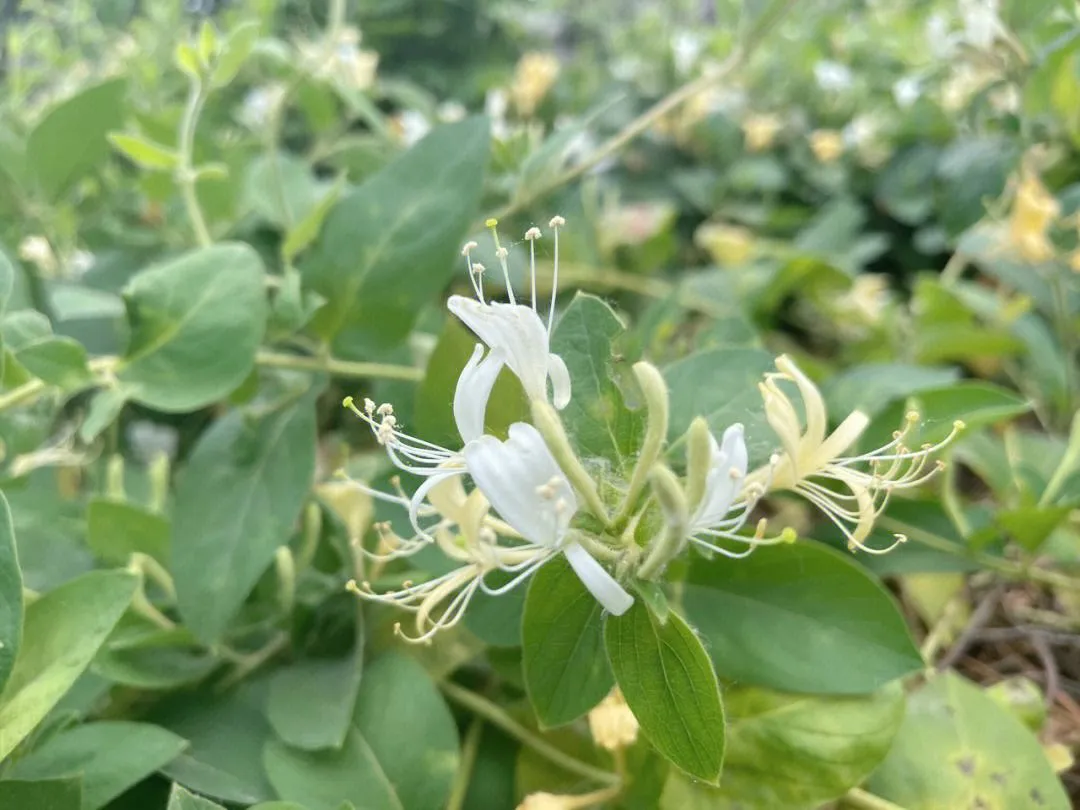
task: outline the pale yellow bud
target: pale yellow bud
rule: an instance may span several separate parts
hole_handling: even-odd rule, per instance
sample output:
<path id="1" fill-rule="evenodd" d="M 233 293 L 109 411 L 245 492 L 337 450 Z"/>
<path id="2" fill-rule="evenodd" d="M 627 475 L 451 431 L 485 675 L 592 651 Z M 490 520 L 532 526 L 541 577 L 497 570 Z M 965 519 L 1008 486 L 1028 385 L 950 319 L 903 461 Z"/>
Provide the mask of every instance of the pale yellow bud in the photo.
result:
<path id="1" fill-rule="evenodd" d="M 1047 190 L 1037 175 L 1026 170 L 1021 173 L 1008 222 L 1009 242 L 1016 253 L 1023 259 L 1033 262 L 1043 262 L 1053 258 L 1055 251 L 1047 233 L 1061 211 L 1057 201 Z"/>
<path id="2" fill-rule="evenodd" d="M 542 792 L 536 792 L 526 796 L 522 802 L 517 806 L 516 810 L 570 810 L 575 806 L 572 800 L 576 797 Z"/>
<path id="3" fill-rule="evenodd" d="M 694 243 L 708 252 L 713 261 L 722 266 L 737 266 L 746 262 L 754 254 L 755 244 L 753 233 L 745 228 L 724 223 L 707 223 L 701 225 L 694 233 Z"/>
<path id="4" fill-rule="evenodd" d="M 551 53 L 531 52 L 523 55 L 516 67 L 510 93 L 519 115 L 526 118 L 531 117 L 556 80 L 560 70 L 558 59 Z"/>
<path id="5" fill-rule="evenodd" d="M 751 115 L 744 120 L 742 124 L 746 147 L 751 152 L 763 151 L 771 147 L 782 126 L 780 119 L 774 115 Z"/>
<path id="6" fill-rule="evenodd" d="M 810 148 L 818 162 L 826 164 L 834 162 L 844 153 L 844 143 L 842 134 L 835 130 L 816 130 L 809 135 Z"/>
<path id="7" fill-rule="evenodd" d="M 18 251 L 21 259 L 31 262 L 47 275 L 53 274 L 58 266 L 57 260 L 49 242 L 44 236 L 35 235 L 24 238 L 19 245 Z"/>
<path id="8" fill-rule="evenodd" d="M 609 751 L 613 751 L 630 746 L 636 741 L 639 725 L 637 720 L 627 704 L 620 690 L 616 688 L 588 714 L 588 721 L 591 733 L 597 745 Z"/>

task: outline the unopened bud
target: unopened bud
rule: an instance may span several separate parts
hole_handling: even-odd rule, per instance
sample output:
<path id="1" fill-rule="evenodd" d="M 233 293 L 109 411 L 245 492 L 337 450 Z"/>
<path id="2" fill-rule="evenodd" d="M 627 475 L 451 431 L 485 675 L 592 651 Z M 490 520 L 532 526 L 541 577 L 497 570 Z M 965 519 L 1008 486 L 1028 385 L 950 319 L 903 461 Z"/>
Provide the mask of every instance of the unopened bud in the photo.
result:
<path id="1" fill-rule="evenodd" d="M 533 424 L 541 434 L 556 461 L 572 486 L 582 497 L 595 516 L 606 524 L 610 522 L 606 508 L 599 494 L 596 484 L 575 453 L 556 410 L 544 400 L 532 400 L 531 411 Z"/>
<path id="2" fill-rule="evenodd" d="M 687 452 L 686 497 L 690 511 L 694 512 L 700 505 L 705 492 L 708 475 L 711 468 L 713 440 L 707 421 L 699 416 L 692 421 L 686 434 Z"/>
<path id="3" fill-rule="evenodd" d="M 633 745 L 637 738 L 639 723 L 619 690 L 616 686 L 610 694 L 588 713 L 588 722 L 591 734 L 597 745 L 609 751 L 614 751 Z"/>

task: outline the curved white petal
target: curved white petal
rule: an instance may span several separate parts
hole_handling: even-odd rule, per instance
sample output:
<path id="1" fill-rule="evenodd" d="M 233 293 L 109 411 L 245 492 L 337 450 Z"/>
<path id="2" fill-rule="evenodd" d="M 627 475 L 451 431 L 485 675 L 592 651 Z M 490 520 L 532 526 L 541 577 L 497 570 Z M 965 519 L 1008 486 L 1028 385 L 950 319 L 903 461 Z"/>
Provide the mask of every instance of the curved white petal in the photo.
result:
<path id="1" fill-rule="evenodd" d="M 548 355 L 548 374 L 551 380 L 553 397 L 553 404 L 556 409 L 561 410 L 569 403 L 571 396 L 571 378 L 567 366 L 559 355 L 553 353 Z"/>
<path id="2" fill-rule="evenodd" d="M 484 431 L 486 408 L 494 384 L 504 364 L 499 354 L 493 350 L 484 357 L 485 347 L 481 344 L 477 344 L 471 357 L 459 376 L 454 397 L 453 408 L 456 425 L 463 442 L 467 443 L 483 435 Z"/>
<path id="3" fill-rule="evenodd" d="M 467 468 L 475 483 L 501 518 L 530 542 L 554 547 L 564 535 L 577 508 L 576 496 L 538 431 L 531 424 L 515 423 L 509 427 L 509 438 L 504 443 L 492 436 L 482 436 L 466 446 L 464 453 Z"/>
<path id="4" fill-rule="evenodd" d="M 742 424 L 736 423 L 725 430 L 721 443 L 717 444 L 715 438 L 710 435 L 712 448 L 710 468 L 706 480 L 705 493 L 693 521 L 694 528 L 707 528 L 717 524 L 724 519 L 741 487 L 747 472 L 748 456 Z"/>
<path id="5" fill-rule="evenodd" d="M 569 543 L 563 550 L 567 560 L 586 588 L 609 613 L 616 616 L 622 615 L 632 606 L 634 599 L 579 543 Z"/>
<path id="6" fill-rule="evenodd" d="M 482 303 L 471 298 L 455 295 L 448 299 L 448 309 L 494 351 L 500 353 L 506 364 L 517 375 L 530 399 L 547 399 L 546 387 L 549 351 L 547 330 L 538 314 L 529 307 L 516 304 Z"/>

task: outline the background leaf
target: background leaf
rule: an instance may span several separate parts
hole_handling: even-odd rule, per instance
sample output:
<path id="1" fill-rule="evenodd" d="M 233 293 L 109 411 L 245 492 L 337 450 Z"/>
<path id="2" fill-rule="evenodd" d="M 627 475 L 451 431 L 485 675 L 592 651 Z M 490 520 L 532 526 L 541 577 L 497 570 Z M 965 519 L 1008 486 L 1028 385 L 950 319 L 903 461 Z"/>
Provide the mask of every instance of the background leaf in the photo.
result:
<path id="1" fill-rule="evenodd" d="M 23 609 L 22 578 L 19 566 L 14 530 L 10 508 L 6 497 L 0 491 L 0 695 L 14 666 L 22 637 Z"/>
<path id="2" fill-rule="evenodd" d="M 87 666 L 128 605 L 135 591 L 137 580 L 132 575 L 121 572 L 92 572 L 54 590 L 28 606 L 24 620 L 23 641 L 10 676 L 0 699 L 0 759 L 4 758 L 45 716 L 64 695 Z"/>
<path id="3" fill-rule="evenodd" d="M 646 737 L 659 752 L 692 777 L 714 785 L 719 779 L 725 750 L 724 712 L 715 675 L 706 653 L 692 631 L 678 615 L 671 614 L 663 625 L 639 599 L 624 616 L 606 618 L 605 643 L 617 683 Z"/>
<path id="4" fill-rule="evenodd" d="M 266 415 L 252 418 L 237 410 L 223 418 L 201 437 L 178 484 L 173 515 L 172 562 L 179 608 L 187 626 L 203 641 L 217 641 L 280 546 L 287 543 L 313 480 L 315 460 L 315 423 L 314 400 L 319 391 L 314 388 L 298 400 Z"/>
<path id="5" fill-rule="evenodd" d="M 170 794 L 167 810 L 225 810 L 222 806 L 203 797 L 191 793 L 179 785 L 174 785 Z"/>
<path id="6" fill-rule="evenodd" d="M 336 659 L 313 659 L 298 662 L 275 672 L 271 680 L 267 709 L 267 716 L 278 737 L 289 746 L 305 750 L 336 749 L 343 747 L 350 724 L 362 673 L 361 663 L 355 656 Z"/>
<path id="7" fill-rule="evenodd" d="M 843 554 L 808 541 L 789 546 L 764 547 L 742 560 L 694 558 L 685 585 L 684 602 L 687 618 L 702 636 L 719 674 L 726 680 L 768 686 L 789 691 L 831 694 L 868 694 L 889 681 L 922 668 L 923 663 L 901 615 L 885 589 Z"/>
<path id="8" fill-rule="evenodd" d="M 460 244 L 478 207 L 489 145 L 488 121 L 483 118 L 474 118 L 440 127 L 338 202 L 326 218 L 321 233 L 301 268 L 306 282 L 329 302 L 315 317 L 316 330 L 328 340 L 350 331 L 352 339 L 388 346 L 406 336 L 418 313 L 456 272 L 465 272 L 457 261 Z"/>
<path id="9" fill-rule="evenodd" d="M 81 810 L 81 781 L 78 776 L 67 778 L 35 781 L 11 780 L 6 779 L 0 782 L 0 807 L 16 809 L 29 808 L 36 810 Z"/>
<path id="10" fill-rule="evenodd" d="M 242 382 L 254 366 L 255 353 L 265 329 L 267 309 L 262 262 L 250 246 L 226 243 L 199 249 L 137 273 L 123 293 L 132 337 L 117 375 L 134 400 L 166 412 L 189 411 L 223 398 Z"/>

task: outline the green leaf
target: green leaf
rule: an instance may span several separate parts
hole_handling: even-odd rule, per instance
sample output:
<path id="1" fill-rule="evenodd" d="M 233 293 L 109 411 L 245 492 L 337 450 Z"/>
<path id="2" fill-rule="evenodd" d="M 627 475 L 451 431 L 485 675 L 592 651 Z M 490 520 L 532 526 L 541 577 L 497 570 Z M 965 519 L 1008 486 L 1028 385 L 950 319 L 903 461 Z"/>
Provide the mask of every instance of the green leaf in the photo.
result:
<path id="1" fill-rule="evenodd" d="M 152 774 L 180 754 L 186 744 L 183 739 L 160 727 L 144 723 L 112 721 L 86 723 L 49 738 L 45 743 L 17 761 L 10 773 L 17 779 L 49 779 L 77 773 L 83 777 L 82 810 L 98 810 L 129 788 Z"/>
<path id="2" fill-rule="evenodd" d="M 0 323 L 3 320 L 14 290 L 15 270 L 10 260 L 1 248 L 0 251 Z M 0 333 L 0 381 L 4 377 L 6 353 L 5 342 L 2 333 Z"/>
<path id="3" fill-rule="evenodd" d="M 53 336 L 50 321 L 38 311 L 24 310 L 9 314 L 0 325 L 4 345 L 19 364 L 30 374 L 51 385 L 69 389 L 76 388 L 89 382 L 91 377 L 87 364 L 87 352 L 83 346 L 71 338 Z"/>
<path id="4" fill-rule="evenodd" d="M 471 356 L 478 340 L 454 318 L 448 318 L 428 362 L 424 378 L 417 396 L 413 419 L 417 433 L 429 441 L 448 447 L 460 446 L 462 441 L 458 434 L 452 407 L 458 377 Z M 485 415 L 485 430 L 495 435 L 504 436 L 510 424 L 528 419 L 528 408 L 522 388 L 515 375 L 505 368 L 500 374 L 492 391 Z"/>
<path id="5" fill-rule="evenodd" d="M 165 564 L 168 558 L 170 523 L 161 516 L 136 505 L 97 496 L 91 500 L 87 507 L 87 543 L 98 558 L 107 563 L 115 565 L 126 565 L 134 553 L 145 554 Z"/>
<path id="6" fill-rule="evenodd" d="M 23 586 L 10 507 L 5 496 L 0 491 L 0 694 L 12 671 L 20 645 L 22 634 Z"/>
<path id="7" fill-rule="evenodd" d="M 311 810 L 338 810 L 343 799 L 369 810 L 406 810 L 371 748 L 360 733 L 354 728 L 349 731 L 343 748 L 339 751 L 307 752 L 289 748 L 279 740 L 273 739 L 267 743 L 264 752 L 264 766 L 269 779 L 277 793 L 287 800 L 303 801 Z"/>
<path id="8" fill-rule="evenodd" d="M 55 589 L 26 608 L 22 643 L 9 679 L 0 698 L 0 759 L 6 757 L 23 738 L 31 732 L 68 690 L 87 666 L 130 602 L 137 584 L 135 576 L 122 572 L 91 572 Z"/>
<path id="9" fill-rule="evenodd" d="M 92 671 L 113 683 L 145 690 L 170 690 L 202 680 L 221 665 L 220 659 L 203 648 L 181 645 L 167 636 L 159 643 L 148 643 L 129 647 L 118 647 L 108 643 L 100 652 L 93 663 Z"/>
<path id="10" fill-rule="evenodd" d="M 259 418 L 236 410 L 215 423 L 200 439 L 178 481 L 173 513 L 172 569 L 177 591 L 178 606 L 187 626 L 204 642 L 216 642 L 274 556 L 275 550 L 288 541 L 314 478 L 316 427 L 314 402 L 319 390 L 313 388 L 297 401 Z"/>
<path id="11" fill-rule="evenodd" d="M 933 367 L 891 362 L 887 363 L 867 363 L 852 367 L 828 379 L 822 389 L 827 408 L 837 421 L 853 410 L 860 410 L 870 416 L 875 415 L 893 400 L 911 395 L 919 391 L 947 386 L 959 379 L 959 369 L 947 367 Z"/>
<path id="12" fill-rule="evenodd" d="M 767 352 L 757 349 L 716 349 L 696 353 L 665 368 L 664 375 L 669 387 L 671 408 L 669 437 L 674 442 L 681 436 L 696 416 L 704 417 L 717 438 L 732 424 L 741 422 L 746 430 L 748 450 L 752 459 L 766 459 L 775 447 L 775 440 L 765 421 L 763 403 L 757 386 L 764 374 L 773 368 L 773 357 Z"/>
<path id="13" fill-rule="evenodd" d="M 303 160 L 284 152 L 262 154 L 252 160 L 248 165 L 244 180 L 243 203 L 268 222 L 282 229 L 289 228 L 295 223 L 308 217 L 328 194 L 328 184 L 316 178 L 311 167 Z"/>
<path id="14" fill-rule="evenodd" d="M 1062 506 L 1040 507 L 1033 504 L 1013 509 L 998 511 L 994 517 L 995 524 L 1008 534 L 1028 552 L 1036 552 L 1053 532 L 1073 511 L 1074 507 L 1067 505 Z"/>
<path id="15" fill-rule="evenodd" d="M 841 553 L 812 542 L 800 542 L 794 545 L 762 548 L 743 560 L 694 558 L 685 583 L 684 604 L 687 617 L 702 636 L 720 675 L 726 680 L 761 685 L 788 691 L 827 694 L 867 694 L 886 683 L 921 668 L 923 663 L 900 612 L 883 586 Z"/>
<path id="16" fill-rule="evenodd" d="M 27 144 L 27 160 L 44 195 L 51 200 L 57 200 L 76 181 L 106 161 L 110 153 L 107 134 L 123 123 L 126 79 L 116 78 L 87 88 L 52 108 L 30 133 Z"/>
<path id="17" fill-rule="evenodd" d="M 718 789 L 696 784 L 679 772 L 671 772 L 660 803 L 661 810 L 815 810 L 859 785 L 885 757 L 904 717 L 904 694 L 898 683 L 869 696 L 856 698 L 822 698 L 778 693 L 754 688 L 737 688 L 726 691 L 725 702 L 728 718 L 727 745 L 722 784 Z"/>
<path id="18" fill-rule="evenodd" d="M 262 768 L 262 749 L 273 734 L 262 712 L 266 696 L 265 682 L 249 682 L 224 695 L 205 689 L 183 693 L 159 706 L 150 719 L 189 741 L 189 749 L 163 769 L 164 775 L 189 789 L 221 801 L 246 805 L 271 799 L 275 794 Z"/>
<path id="19" fill-rule="evenodd" d="M 890 441 L 893 433 L 902 423 L 907 411 L 914 409 L 919 412 L 922 420 L 919 426 L 918 442 L 912 437 L 909 443 L 941 441 L 951 430 L 955 420 L 961 420 L 971 429 L 993 424 L 1027 412 L 1032 408 L 1029 400 L 1007 389 L 985 382 L 964 381 L 945 387 L 921 391 L 904 400 L 898 400 L 877 415 L 860 440 L 860 446 L 877 447 Z"/>
<path id="20" fill-rule="evenodd" d="M 228 36 L 221 49 L 211 74 L 211 83 L 216 89 L 227 85 L 232 81 L 250 55 L 258 39 L 260 31 L 260 24 L 255 21 L 245 21 L 229 32 Z"/>
<path id="21" fill-rule="evenodd" d="M 169 801 L 166 810 L 226 810 L 222 806 L 202 797 L 189 792 L 179 785 L 174 784 L 169 797 Z"/>
<path id="22" fill-rule="evenodd" d="M 104 388 L 94 392 L 90 400 L 85 418 L 79 428 L 79 438 L 86 443 L 91 443 L 108 427 L 118 418 L 127 400 L 127 392 L 121 388 Z"/>
<path id="23" fill-rule="evenodd" d="M 271 802 L 262 803 L 253 806 L 250 810 L 308 810 L 300 804 L 292 802 L 281 802 L 275 801 Z"/>
<path id="24" fill-rule="evenodd" d="M 16 810 L 80 810 L 82 798 L 81 778 L 77 776 L 67 778 L 38 781 L 6 780 L 0 781 L 0 807 Z"/>
<path id="25" fill-rule="evenodd" d="M 615 381 L 617 359 L 613 343 L 625 333 L 625 326 L 611 308 L 595 296 L 578 293 L 560 317 L 552 335 L 551 350 L 560 356 L 567 365 L 573 385 L 571 401 L 561 413 L 562 419 L 579 453 L 585 457 L 609 459 L 621 471 L 632 467 L 644 428 L 644 413 L 627 410 Z"/>
<path id="26" fill-rule="evenodd" d="M 868 787 L 873 792 L 910 810 L 936 810 L 940 808 L 1037 808 L 1041 810 L 1065 810 L 1072 806 L 1037 739 L 1014 717 L 974 685 L 954 673 L 942 673 L 909 697 L 907 715 L 888 756 L 871 778 Z"/>
<path id="27" fill-rule="evenodd" d="M 115 149 L 142 168 L 149 170 L 170 170 L 176 168 L 179 158 L 176 152 L 162 145 L 137 135 L 133 135 L 117 132 L 111 132 L 108 136 L 109 141 Z"/>
<path id="28" fill-rule="evenodd" d="M 725 740 L 725 718 L 716 676 L 706 652 L 688 625 L 678 615 L 670 614 L 665 624 L 661 624 L 641 601 L 637 601 L 624 616 L 607 618 L 605 628 L 606 648 L 616 680 L 644 735 L 659 752 L 688 774 L 710 784 L 718 783 L 724 758 Z"/>
<path id="29" fill-rule="evenodd" d="M 351 656 L 339 659 L 310 659 L 300 661 L 275 672 L 271 680 L 267 711 L 269 722 L 278 736 L 287 745 L 304 750 L 337 749 L 343 747 L 350 724 L 362 673 L 362 665 L 357 656 Z"/>
<path id="30" fill-rule="evenodd" d="M 446 803 L 459 762 L 458 739 L 456 724 L 444 700 L 428 674 L 416 661 L 401 654 L 389 653 L 381 656 L 366 667 L 354 714 L 354 723 L 376 758 L 402 806 L 408 810 L 441 810 Z M 360 801 L 355 801 L 356 807 L 367 807 Z"/>
<path id="31" fill-rule="evenodd" d="M 281 250 L 284 261 L 289 264 L 317 238 L 328 214 L 337 203 L 346 187 L 343 176 L 327 190 L 322 195 L 287 231 Z"/>
<path id="32" fill-rule="evenodd" d="M 329 301 L 313 320 L 318 333 L 329 340 L 347 331 L 356 337 L 389 346 L 407 336 L 420 309 L 431 301 L 455 274 L 465 272 L 457 260 L 461 241 L 474 218 L 479 202 L 489 147 L 489 124 L 483 117 L 439 127 L 416 145 L 342 198 L 328 215 L 319 238 L 301 269 L 308 284 Z"/>
<path id="33" fill-rule="evenodd" d="M 117 374 L 132 400 L 166 412 L 185 412 L 207 405 L 225 397 L 246 378 L 254 366 L 255 354 L 266 327 L 267 309 L 262 262 L 250 246 L 226 243 L 193 251 L 140 272 L 132 279 L 124 293 L 131 333 L 130 344 Z"/>
<path id="34" fill-rule="evenodd" d="M 530 701 L 542 725 L 552 727 L 569 723 L 590 710 L 608 694 L 614 684 L 614 677 L 604 652 L 602 608 L 585 588 L 561 555 L 536 573 L 528 587 L 522 631 L 524 676 Z"/>

